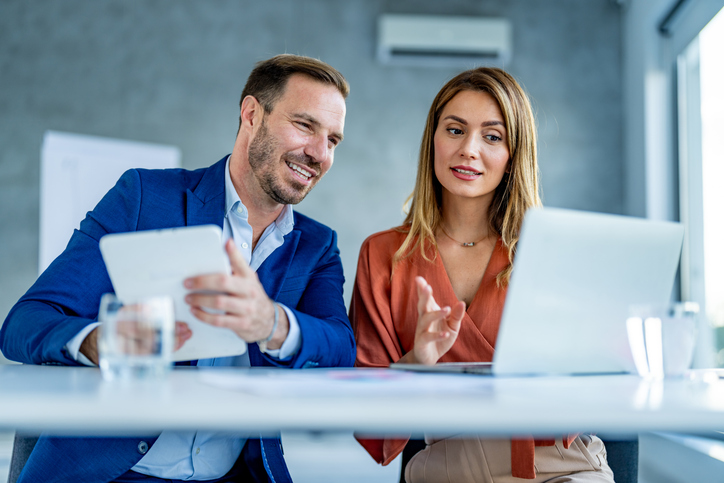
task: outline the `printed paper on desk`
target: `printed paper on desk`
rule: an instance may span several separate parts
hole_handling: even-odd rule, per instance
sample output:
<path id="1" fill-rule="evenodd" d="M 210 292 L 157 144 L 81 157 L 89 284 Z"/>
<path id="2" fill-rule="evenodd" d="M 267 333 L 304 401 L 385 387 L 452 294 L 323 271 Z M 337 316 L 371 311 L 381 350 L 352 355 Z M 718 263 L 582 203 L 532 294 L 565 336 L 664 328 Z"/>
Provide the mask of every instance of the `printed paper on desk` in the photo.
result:
<path id="1" fill-rule="evenodd" d="M 246 343 L 230 330 L 209 325 L 200 321 L 193 316 L 184 298 L 189 292 L 182 284 L 187 277 L 213 273 L 230 273 L 230 266 L 222 245 L 220 227 L 213 225 L 196 226 L 105 235 L 100 242 L 101 252 L 117 296 L 125 302 L 147 297 L 164 295 L 173 296 L 176 319 L 187 323 L 193 334 L 174 355 L 173 360 L 179 361 L 240 355 L 246 351 Z"/>

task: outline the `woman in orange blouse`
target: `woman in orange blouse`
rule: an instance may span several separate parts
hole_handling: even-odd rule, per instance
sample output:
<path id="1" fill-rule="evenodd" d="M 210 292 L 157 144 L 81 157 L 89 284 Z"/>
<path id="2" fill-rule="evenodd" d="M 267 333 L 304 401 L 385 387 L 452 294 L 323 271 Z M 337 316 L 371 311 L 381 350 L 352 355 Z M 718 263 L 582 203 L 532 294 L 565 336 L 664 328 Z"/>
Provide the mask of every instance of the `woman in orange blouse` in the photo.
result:
<path id="1" fill-rule="evenodd" d="M 357 341 L 357 366 L 386 368 L 391 362 L 430 364 L 441 362 L 491 361 L 493 353 L 522 220 L 527 209 L 540 205 L 534 116 L 525 92 L 510 75 L 496 68 L 478 68 L 461 73 L 446 84 L 437 95 L 429 111 L 421 145 L 416 184 L 410 199 L 410 209 L 403 226 L 372 235 L 362 245 L 350 311 Z M 404 471 L 408 483 L 462 482 L 488 482 L 503 483 L 521 481 L 614 482 L 602 441 L 594 436 L 580 435 L 551 440 L 463 438 L 426 438 L 427 447 L 414 456 Z M 404 449 L 407 439 L 359 439 L 377 462 L 387 465 Z"/>

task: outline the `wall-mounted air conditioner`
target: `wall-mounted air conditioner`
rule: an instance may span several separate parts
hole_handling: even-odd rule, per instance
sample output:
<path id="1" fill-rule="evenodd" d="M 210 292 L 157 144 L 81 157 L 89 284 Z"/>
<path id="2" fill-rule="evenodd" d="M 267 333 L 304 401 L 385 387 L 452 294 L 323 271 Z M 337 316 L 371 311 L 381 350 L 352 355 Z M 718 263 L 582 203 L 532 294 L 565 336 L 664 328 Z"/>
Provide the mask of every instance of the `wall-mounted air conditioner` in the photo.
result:
<path id="1" fill-rule="evenodd" d="M 378 21 L 378 38 L 377 57 L 380 62 L 390 64 L 424 66 L 461 67 L 470 67 L 474 65 L 489 65 L 505 67 L 510 60 L 512 53 L 512 26 L 510 20 L 499 18 L 383 14 Z"/>

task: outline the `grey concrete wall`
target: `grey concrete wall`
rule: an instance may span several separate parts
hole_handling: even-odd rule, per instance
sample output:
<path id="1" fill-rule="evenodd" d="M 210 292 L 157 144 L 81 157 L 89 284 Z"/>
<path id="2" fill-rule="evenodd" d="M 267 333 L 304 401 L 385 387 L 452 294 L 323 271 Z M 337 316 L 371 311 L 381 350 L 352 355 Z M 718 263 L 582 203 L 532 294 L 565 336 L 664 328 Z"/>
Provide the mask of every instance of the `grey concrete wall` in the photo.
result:
<path id="1" fill-rule="evenodd" d="M 620 11 L 612 0 L 454 0 L 442 2 L 435 0 L 270 0 L 265 2 L 221 0 L 49 1 L 2 0 L 0 8 L 0 321 L 37 276 L 39 155 L 43 132 L 48 129 L 176 145 L 182 149 L 184 167 L 195 168 L 213 163 L 231 150 L 237 126 L 238 96 L 254 62 L 285 51 L 318 57 L 339 68 L 351 83 L 345 141 L 338 150 L 334 168 L 298 210 L 337 228 L 347 276 L 346 294 L 350 293 L 359 245 L 368 234 L 400 223 L 402 204 L 413 184 L 418 146 L 427 109 L 437 91 L 458 70 L 380 66 L 374 59 L 376 20 L 380 13 L 412 13 L 501 16 L 511 19 L 514 27 L 514 55 L 508 70 L 520 80 L 534 100 L 540 126 L 540 153 L 544 198 L 546 205 L 619 213 L 624 209 L 623 192 Z"/>

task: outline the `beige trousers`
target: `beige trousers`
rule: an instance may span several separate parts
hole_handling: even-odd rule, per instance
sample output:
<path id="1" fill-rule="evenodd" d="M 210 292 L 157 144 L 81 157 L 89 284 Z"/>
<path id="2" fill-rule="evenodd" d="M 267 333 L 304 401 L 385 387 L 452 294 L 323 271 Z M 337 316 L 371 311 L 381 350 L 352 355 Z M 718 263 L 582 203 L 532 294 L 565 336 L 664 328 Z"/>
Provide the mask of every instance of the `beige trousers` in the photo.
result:
<path id="1" fill-rule="evenodd" d="M 554 446 L 539 446 L 535 448 L 535 458 L 536 478 L 531 480 L 512 477 L 510 440 L 454 437 L 438 440 L 427 440 L 428 446 L 412 458 L 405 469 L 405 478 L 407 483 L 582 483 L 614 483 L 613 474 L 607 463 L 605 446 L 597 436 L 581 435 L 573 441 L 568 449 L 564 448 L 561 440 L 557 438 Z"/>

